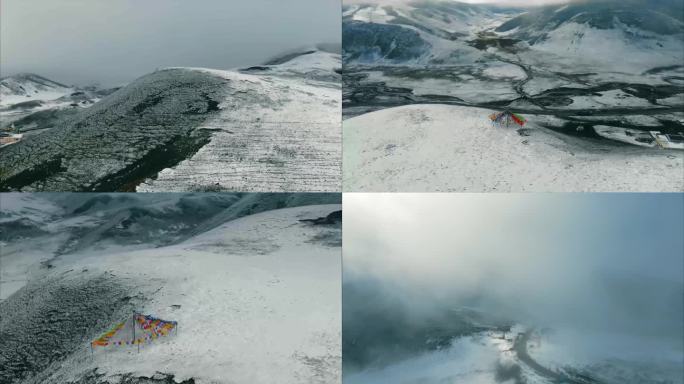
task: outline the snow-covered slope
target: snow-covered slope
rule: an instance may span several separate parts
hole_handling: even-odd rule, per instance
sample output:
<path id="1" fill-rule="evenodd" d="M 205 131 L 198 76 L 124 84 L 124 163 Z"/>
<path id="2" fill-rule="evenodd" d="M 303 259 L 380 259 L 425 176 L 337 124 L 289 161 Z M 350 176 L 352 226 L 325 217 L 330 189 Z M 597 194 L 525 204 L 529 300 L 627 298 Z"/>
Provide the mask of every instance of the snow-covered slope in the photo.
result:
<path id="1" fill-rule="evenodd" d="M 6 77 L 0 80 L 0 129 L 31 135 L 42 130 L 52 128 L 71 115 L 76 113 L 79 109 L 88 108 L 105 96 L 115 91 L 115 89 L 98 89 L 94 87 L 82 88 L 67 86 L 34 74 L 20 74 L 13 76 Z"/>
<path id="2" fill-rule="evenodd" d="M 211 141 L 190 158 L 174 167 L 162 170 L 156 177 L 145 181 L 137 191 L 186 191 L 205 188 L 244 191 L 335 191 L 340 189 L 341 135 L 339 116 L 341 112 L 339 76 L 333 71 L 341 65 L 338 55 L 317 52 L 302 55 L 281 64 L 239 72 L 197 69 L 225 80 L 235 88 L 218 106 L 220 111 L 216 116 L 204 122 L 199 128 L 214 131 Z M 255 97 L 240 100 L 242 94 Z"/>
<path id="3" fill-rule="evenodd" d="M 621 30 L 630 34 L 633 40 L 637 40 L 643 37 L 645 33 L 650 33 L 654 36 L 663 36 L 678 35 L 684 33 L 684 6 L 676 0 L 653 1 L 633 0 L 622 1 L 610 0 L 596 0 L 592 1 L 576 1 L 569 4 L 565 4 L 531 8 L 526 12 L 508 21 L 497 28 L 498 32 L 507 33 L 525 40 L 533 44 L 549 39 L 550 33 L 570 24 L 581 24 L 600 30 Z"/>
<path id="4" fill-rule="evenodd" d="M 524 130 L 493 126 L 487 116 L 494 111 L 477 108 L 437 105 L 413 105 L 382 110 L 346 120 L 344 126 L 344 191 L 464 191 L 490 192 L 549 191 L 559 192 L 584 191 L 684 191 L 684 180 L 681 176 L 684 165 L 684 154 L 678 151 L 622 146 L 560 135 L 539 125 L 545 123 L 553 123 L 553 119 L 534 116 Z"/>
<path id="5" fill-rule="evenodd" d="M 501 372 L 515 363 L 515 354 L 511 351 L 512 339 L 501 339 L 500 332 L 497 336 L 489 332 L 484 332 L 456 339 L 445 347 L 439 350 L 422 353 L 410 358 L 383 367 L 345 374 L 345 383 L 356 384 L 374 384 L 389 383 L 404 384 L 420 382 L 429 384 L 438 383 L 471 383 L 480 384 L 501 382 Z M 541 384 L 546 383 L 526 375 L 524 383 L 535 384 Z M 520 372 L 512 378 L 521 378 Z"/>
<path id="6" fill-rule="evenodd" d="M 245 68 L 240 71 L 247 73 L 259 73 L 283 76 L 287 76 L 304 77 L 308 79 L 315 80 L 339 82 L 341 78 L 337 72 L 341 69 L 341 59 L 339 54 L 322 51 L 314 49 L 289 54 L 274 58 L 263 65 Z"/>
<path id="7" fill-rule="evenodd" d="M 682 6 L 671 0 L 660 1 L 655 5 L 643 0 L 620 1 L 616 0 L 581 1 L 570 4 L 527 8 L 505 8 L 448 1 L 417 0 L 406 2 L 347 6 L 344 10 L 343 39 L 345 65 L 363 64 L 402 65 L 456 65 L 473 64 L 480 60 L 492 60 L 491 54 L 520 54 L 525 61 L 533 62 L 537 56 L 542 55 L 549 65 L 554 61 L 571 61 L 600 67 L 604 71 L 619 69 L 639 73 L 655 67 L 681 64 L 684 58 L 681 47 L 684 36 L 684 19 L 681 15 Z"/>
<path id="8" fill-rule="evenodd" d="M 0 107 L 27 101 L 40 100 L 53 100 L 66 95 L 74 91 L 74 88 L 58 83 L 35 74 L 28 73 L 5 77 L 0 80 Z"/>
<path id="9" fill-rule="evenodd" d="M 544 330 L 543 332 L 538 330 L 530 333 L 530 339 L 526 342 L 530 357 L 544 366 L 557 371 L 589 373 L 599 383 L 649 384 L 666 383 L 678 383 L 684 381 L 684 372 L 681 368 L 682 354 L 682 341 L 675 338 L 668 340 L 656 337 L 651 339 L 638 336 L 617 333 L 577 331 L 569 329 Z"/>
<path id="10" fill-rule="evenodd" d="M 248 383 L 272 383 L 275 377 L 281 383 L 322 383 L 339 382 L 341 369 L 340 328 L 340 308 L 341 226 L 339 220 L 305 221 L 327 216 L 341 209 L 341 204 L 307 206 L 268 211 L 233 220 L 172 246 L 112 246 L 102 249 L 90 248 L 57 257 L 25 286 L 0 304 L 0 333 L 4 340 L 12 340 L 0 350 L 0 378 L 11 383 Z M 179 322 L 178 333 L 137 349 L 124 347 L 90 350 L 89 341 L 127 317 L 132 310 Z M 24 362 L 20 356 L 30 356 L 30 363 Z"/>
<path id="11" fill-rule="evenodd" d="M 475 119 L 467 119 L 468 132 L 423 133 L 435 141 L 419 138 L 420 145 L 409 143 L 427 123 L 403 128 L 404 120 L 369 118 L 350 121 L 345 131 L 345 145 L 358 139 L 348 136 L 360 134 L 359 144 L 367 154 L 350 153 L 345 146 L 345 189 L 356 190 L 367 187 L 378 191 L 389 185 L 394 190 L 549 190 L 649 190 L 651 185 L 659 189 L 681 191 L 681 156 L 615 145 L 614 141 L 645 147 L 656 147 L 649 130 L 672 136 L 672 148 L 680 146 L 678 137 L 684 132 L 682 108 L 684 97 L 684 6 L 679 0 L 592 0 L 542 6 L 507 8 L 447 1 L 416 1 L 357 4 L 344 7 L 343 35 L 344 61 L 343 113 L 345 118 L 403 105 L 439 103 L 480 108 Z M 528 115 L 533 130 L 492 134 L 484 109 L 507 110 Z M 443 157 L 434 158 L 420 147 L 446 146 Z M 446 116 L 431 116 L 432 107 L 425 107 L 426 120 L 446 122 Z M 555 164 L 540 175 L 529 175 L 542 168 L 533 161 Z M 459 126 L 465 109 L 454 109 L 454 127 Z M 370 146 L 382 143 L 390 146 L 386 152 Z M 402 169 L 416 161 L 409 173 Z M 444 144 L 445 136 L 458 142 Z M 453 147 L 460 148 L 458 153 L 450 153 Z M 553 133 L 538 126 L 552 127 Z M 357 161 L 360 169 L 350 165 Z"/>
<path id="12" fill-rule="evenodd" d="M 172 68 L 155 72 L 137 80 L 88 109 L 80 112 L 58 127 L 31 137 L 0 151 L 0 190 L 18 190 L 72 191 L 77 190 L 113 191 L 117 190 L 168 191 L 226 190 L 232 191 L 337 191 L 340 187 L 341 133 L 339 123 L 341 104 L 339 66 L 339 55 L 317 51 L 294 57 L 283 63 L 240 70 L 227 71 L 198 68 Z"/>
<path id="13" fill-rule="evenodd" d="M 343 16 L 343 55 L 346 65 L 363 64 L 390 65 L 437 65 L 470 62 L 482 57 L 481 53 L 467 42 L 476 37 L 478 31 L 494 28 L 515 15 L 511 10 L 497 7 L 467 4 L 458 2 L 433 0 L 419 0 L 406 2 L 395 2 L 377 5 L 370 4 L 345 6 Z"/>
<path id="14" fill-rule="evenodd" d="M 499 26 L 496 31 L 529 43 L 533 52 L 541 52 L 554 54 L 576 62 L 601 64 L 602 68 L 639 73 L 658 66 L 680 65 L 684 60 L 682 46 L 684 39 L 684 21 L 682 16 L 683 8 L 674 2 L 666 7 L 655 7 L 644 1 L 626 1 L 602 0 L 572 3 L 568 5 L 544 7 L 531 10 Z"/>
<path id="15" fill-rule="evenodd" d="M 639 384 L 680 383 L 683 377 L 681 369 L 681 352 L 663 343 L 646 343 L 637 337 L 615 334 L 587 334 L 579 332 L 555 332 L 547 329 L 543 331 L 529 329 L 517 324 L 509 333 L 486 331 L 462 337 L 456 337 L 444 348 L 417 354 L 406 359 L 379 367 L 345 373 L 345 382 L 356 384 L 374 384 L 389 383 L 406 384 L 419 382 L 428 384 L 445 383 L 516 383 L 539 384 L 565 383 L 574 384 L 602 384 L 606 383 Z M 580 343 L 588 344 L 579 348 Z"/>
<path id="16" fill-rule="evenodd" d="M 340 198 L 338 194 L 310 193 L 239 194 L 232 193 L 160 194 L 45 194 L 5 193 L 0 196 L 0 243 L 2 250 L 0 257 L 0 300 L 4 299 L 23 287 L 35 272 L 40 273 L 41 267 L 49 267 L 52 260 L 63 255 L 90 249 L 106 250 L 110 248 L 143 249 L 174 244 L 209 231 L 225 223 L 250 214 L 286 207 L 340 203 Z"/>

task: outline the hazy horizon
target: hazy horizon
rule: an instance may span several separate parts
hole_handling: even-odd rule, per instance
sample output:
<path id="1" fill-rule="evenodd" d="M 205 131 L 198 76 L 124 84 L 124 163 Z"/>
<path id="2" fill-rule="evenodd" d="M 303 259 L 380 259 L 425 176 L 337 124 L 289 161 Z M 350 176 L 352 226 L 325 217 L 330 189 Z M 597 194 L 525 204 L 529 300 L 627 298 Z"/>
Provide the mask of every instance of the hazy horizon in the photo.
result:
<path id="1" fill-rule="evenodd" d="M 129 82 L 158 68 L 178 66 L 203 67 L 225 69 L 258 64 L 282 53 L 323 43 L 341 43 L 341 20 L 339 2 L 335 0 L 300 0 L 289 2 L 262 0 L 246 2 L 227 2 L 219 0 L 206 0 L 201 3 L 176 0 L 150 0 L 143 2 L 128 0 L 113 2 L 101 0 L 66 0 L 58 2 L 47 0 L 4 0 L 1 4 L 1 57 L 0 68 L 2 77 L 28 72 L 37 74 L 65 84 L 86 85 L 96 83 L 106 86 L 115 86 Z"/>
<path id="2" fill-rule="evenodd" d="M 475 308 L 484 313 L 531 326 L 650 340 L 648 353 L 665 353 L 669 347 L 681 356 L 683 331 L 684 244 L 681 235 L 684 230 L 683 202 L 680 194 L 379 194 L 344 194 L 343 282 L 347 295 L 343 296 L 344 327 L 351 330 L 367 327 L 369 317 L 388 322 L 405 317 L 417 324 L 459 307 Z M 586 338 L 577 349 L 595 348 L 597 344 Z M 606 354 L 619 355 L 619 350 L 611 349 Z"/>

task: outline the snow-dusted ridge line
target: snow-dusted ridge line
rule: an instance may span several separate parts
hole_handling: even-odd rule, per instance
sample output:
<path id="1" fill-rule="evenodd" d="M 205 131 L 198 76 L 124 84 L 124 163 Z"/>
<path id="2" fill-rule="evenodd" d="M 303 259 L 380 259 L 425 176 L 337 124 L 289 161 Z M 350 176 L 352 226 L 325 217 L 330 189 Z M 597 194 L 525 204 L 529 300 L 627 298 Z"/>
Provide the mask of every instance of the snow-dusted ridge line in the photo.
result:
<path id="1" fill-rule="evenodd" d="M 178 335 L 144 346 L 140 352 L 125 348 L 116 348 L 91 354 L 87 337 L 60 362 L 41 373 L 45 382 L 79 382 L 96 370 L 101 376 L 95 383 L 120 382 L 122 377 L 151 377 L 160 371 L 178 381 L 193 379 L 196 384 L 238 382 L 271 383 L 275 376 L 282 383 L 326 383 L 339 381 L 341 368 L 340 343 L 341 312 L 339 308 L 341 255 L 340 247 L 328 240 L 341 237 L 340 225 L 317 225 L 299 220 L 320 218 L 341 209 L 340 204 L 279 209 L 251 215 L 230 222 L 173 246 L 135 250 L 111 249 L 105 252 L 84 251 L 63 256 L 56 260 L 47 275 L 75 281 L 88 281 L 99 276 L 108 276 L 109 281 L 125 282 L 131 289 L 128 293 L 136 310 L 180 322 Z M 109 326 L 103 322 L 100 329 L 92 328 L 93 338 Z M 65 312 L 59 316 L 70 316 Z"/>
<path id="2" fill-rule="evenodd" d="M 327 81 L 333 72 L 340 62 L 339 55 L 324 53 L 301 55 L 283 64 L 271 66 L 269 70 L 249 73 L 198 68 L 191 69 L 227 80 L 236 87 L 232 95 L 247 94 L 256 90 L 267 99 L 237 105 L 230 96 L 218 105 L 220 110 L 217 116 L 204 122 L 199 128 L 213 131 L 212 140 L 192 157 L 171 168 L 163 169 L 155 178 L 144 181 L 136 190 L 145 192 L 162 191 L 190 191 L 200 186 L 235 191 L 310 191 L 333 192 L 340 190 L 341 135 L 338 116 L 342 113 L 339 84 Z M 226 163 L 235 165 L 226 168 Z"/>
<path id="3" fill-rule="evenodd" d="M 310 193 L 246 194 L 226 193 L 162 194 L 51 194 L 5 193 L 0 200 L 3 215 L 0 219 L 0 240 L 3 248 L 0 257 L 0 302 L 24 286 L 35 276 L 67 254 L 97 251 L 98 254 L 109 253 L 110 249 L 131 251 L 176 244 L 205 233 L 226 223 L 245 216 L 280 208 L 340 203 L 340 194 Z"/>
<path id="4" fill-rule="evenodd" d="M 56 82 L 35 74 L 29 73 L 24 73 L 0 78 L 0 106 L 5 106 L 21 102 L 35 100 L 50 100 L 58 98 L 73 92 L 75 88 Z"/>
<path id="5" fill-rule="evenodd" d="M 0 151 L 0 189 L 31 191 L 158 191 L 311 191 L 332 192 L 340 190 L 341 135 L 338 118 L 341 109 L 339 55 L 325 52 L 313 52 L 264 69 L 228 71 L 191 68 L 169 68 L 146 75 L 85 110 L 81 111 L 59 126 L 29 137 Z"/>

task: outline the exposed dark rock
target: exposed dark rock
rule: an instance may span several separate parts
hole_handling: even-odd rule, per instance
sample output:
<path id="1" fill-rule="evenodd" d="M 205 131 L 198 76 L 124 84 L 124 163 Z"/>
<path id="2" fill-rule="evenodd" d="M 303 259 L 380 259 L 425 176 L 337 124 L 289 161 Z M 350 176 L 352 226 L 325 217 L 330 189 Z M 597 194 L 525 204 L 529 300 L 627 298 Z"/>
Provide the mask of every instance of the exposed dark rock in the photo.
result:
<path id="1" fill-rule="evenodd" d="M 339 211 L 335 211 L 329 214 L 325 217 L 321 217 L 314 219 L 303 219 L 299 221 L 302 222 L 309 223 L 313 225 L 335 225 L 341 223 L 342 219 L 342 212 L 340 209 Z"/>
<path id="2" fill-rule="evenodd" d="M 79 111 L 76 115 L 52 129 L 39 135 L 29 137 L 0 151 L 0 163 L 3 167 L 0 173 L 0 190 L 36 190 L 69 191 L 132 190 L 137 182 L 192 155 L 207 142 L 207 133 L 194 133 L 196 127 L 219 109 L 217 100 L 223 99 L 227 80 L 198 71 L 174 69 L 155 72 L 138 80 L 93 106 Z"/>
<path id="3" fill-rule="evenodd" d="M 87 278 L 58 278 L 42 279 L 26 286 L 0 303 L 0 339 L 2 343 L 0 350 L 0 383 L 18 383 L 30 378 L 36 382 L 42 382 L 39 377 L 48 377 L 58 365 L 53 365 L 64 360 L 76 350 L 87 346 L 88 342 L 132 310 L 132 305 L 126 297 L 129 289 L 106 274 Z"/>

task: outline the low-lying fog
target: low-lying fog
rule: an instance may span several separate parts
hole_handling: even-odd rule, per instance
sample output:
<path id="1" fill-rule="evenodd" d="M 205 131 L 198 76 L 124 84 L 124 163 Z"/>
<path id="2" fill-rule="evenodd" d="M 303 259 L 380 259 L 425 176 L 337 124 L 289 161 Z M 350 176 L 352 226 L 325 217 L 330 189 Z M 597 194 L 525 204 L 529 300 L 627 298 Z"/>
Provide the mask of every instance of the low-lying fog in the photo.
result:
<path id="1" fill-rule="evenodd" d="M 491 323 L 506 323 L 556 331 L 564 351 L 572 351 L 573 357 L 595 362 L 607 359 L 625 359 L 629 361 L 682 361 L 684 336 L 683 321 L 684 283 L 683 198 L 677 194 L 345 194 L 343 326 L 345 372 L 386 365 L 389 361 L 409 358 L 412 347 L 418 356 L 431 340 L 421 340 L 425 335 L 447 337 L 445 329 L 455 337 L 474 331 L 466 325 L 454 326 L 457 311 L 471 310 Z"/>

